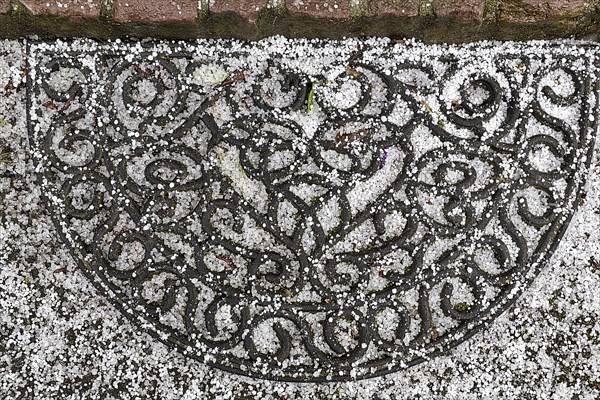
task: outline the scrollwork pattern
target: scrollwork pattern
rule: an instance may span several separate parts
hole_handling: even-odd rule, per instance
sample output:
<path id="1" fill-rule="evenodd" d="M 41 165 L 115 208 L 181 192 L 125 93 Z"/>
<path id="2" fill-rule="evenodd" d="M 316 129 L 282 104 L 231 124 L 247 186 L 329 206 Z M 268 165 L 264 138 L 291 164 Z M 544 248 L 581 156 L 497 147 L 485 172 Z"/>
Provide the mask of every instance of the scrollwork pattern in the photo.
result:
<path id="1" fill-rule="evenodd" d="M 86 273 L 122 312 L 156 337 L 192 357 L 233 372 L 276 379 L 314 381 L 371 377 L 412 365 L 459 344 L 509 306 L 517 283 L 522 284 L 551 255 L 576 207 L 591 146 L 590 60 L 566 55 L 559 64 L 551 60 L 552 46 L 539 53 L 524 48 L 522 54 L 486 47 L 487 59 L 457 47 L 448 55 L 414 61 L 422 48 L 383 46 L 346 55 L 338 48 L 335 60 L 312 66 L 305 55 L 281 56 L 249 43 L 230 53 L 216 44 L 222 64 L 207 63 L 208 55 L 167 47 L 158 52 L 144 49 L 129 55 L 126 49 L 54 54 L 32 44 L 29 129 L 45 193 L 61 234 Z M 250 57 L 254 51 L 266 57 Z"/>

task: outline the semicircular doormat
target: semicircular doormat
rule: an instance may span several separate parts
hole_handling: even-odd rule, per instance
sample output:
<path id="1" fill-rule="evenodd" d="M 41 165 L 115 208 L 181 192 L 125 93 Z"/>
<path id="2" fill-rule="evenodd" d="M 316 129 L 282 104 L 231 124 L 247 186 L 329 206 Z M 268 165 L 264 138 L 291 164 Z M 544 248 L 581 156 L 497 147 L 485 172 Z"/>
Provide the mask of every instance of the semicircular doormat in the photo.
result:
<path id="1" fill-rule="evenodd" d="M 433 45 L 385 40 L 311 41 L 274 38 L 252 43 L 229 41 L 100 43 L 85 41 L 28 44 L 28 109 L 30 138 L 40 184 L 60 236 L 89 279 L 132 323 L 184 355 L 233 373 L 263 378 L 296 381 L 350 380 L 377 376 L 414 365 L 456 347 L 501 314 L 530 283 L 552 254 L 577 208 L 592 149 L 596 105 L 595 48 L 573 43 Z"/>

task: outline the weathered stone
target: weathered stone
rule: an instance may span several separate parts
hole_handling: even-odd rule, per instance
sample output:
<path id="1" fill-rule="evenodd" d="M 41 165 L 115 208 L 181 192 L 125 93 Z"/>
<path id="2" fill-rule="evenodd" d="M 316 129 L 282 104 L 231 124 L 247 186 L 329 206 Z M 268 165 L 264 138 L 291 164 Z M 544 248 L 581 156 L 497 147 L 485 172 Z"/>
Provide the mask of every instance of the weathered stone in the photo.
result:
<path id="1" fill-rule="evenodd" d="M 82 18 L 98 18 L 100 15 L 100 0 L 26 0 L 22 0 L 21 2 L 33 15 L 53 15 L 77 19 Z"/>
<path id="2" fill-rule="evenodd" d="M 10 0 L 0 0 L 0 13 L 5 13 L 9 11 L 10 9 Z"/>
<path id="3" fill-rule="evenodd" d="M 292 14 L 309 16 L 315 18 L 334 20 L 346 20 L 350 17 L 349 8 L 349 0 L 286 0 L 286 9 Z"/>
<path id="4" fill-rule="evenodd" d="M 480 21 L 483 19 L 484 7 L 484 0 L 467 0 L 463 1 L 449 0 L 433 0 L 432 4 L 434 13 L 437 17 L 448 18 L 460 21 Z"/>
<path id="5" fill-rule="evenodd" d="M 256 21 L 259 11 L 267 5 L 267 0 L 215 0 L 209 7 L 210 12 L 216 14 L 227 14 L 234 15 L 249 23 L 253 23 Z"/>
<path id="6" fill-rule="evenodd" d="M 369 2 L 368 16 L 381 16 L 388 15 L 402 17 L 416 17 L 419 12 L 419 0 L 373 0 Z"/>
<path id="7" fill-rule="evenodd" d="M 534 23 L 558 17 L 571 17 L 576 15 L 585 11 L 587 4 L 586 0 L 548 0 L 544 1 L 534 0 L 499 0 L 498 7 L 500 20 L 513 23 Z"/>
<path id="8" fill-rule="evenodd" d="M 196 20 L 198 12 L 198 4 L 197 0 L 115 0 L 114 6 L 115 12 L 114 19 L 118 22 L 164 23 L 174 22 L 187 23 L 192 23 Z"/>

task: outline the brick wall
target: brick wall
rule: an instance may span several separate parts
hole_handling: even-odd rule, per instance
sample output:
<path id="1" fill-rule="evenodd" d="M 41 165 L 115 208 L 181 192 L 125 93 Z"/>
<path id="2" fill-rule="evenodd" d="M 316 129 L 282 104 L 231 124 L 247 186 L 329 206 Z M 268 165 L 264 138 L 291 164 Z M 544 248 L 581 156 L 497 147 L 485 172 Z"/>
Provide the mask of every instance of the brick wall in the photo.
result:
<path id="1" fill-rule="evenodd" d="M 371 35 L 398 37 L 415 37 L 427 41 L 459 42 L 480 39 L 525 39 L 575 36 L 595 38 L 600 29 L 600 0 L 277 0 L 0 0 L 0 37 L 16 37 L 25 35 L 56 36 L 87 36 L 103 38 L 131 35 L 182 38 L 205 37 L 234 37 L 251 39 L 277 34 L 295 37 L 333 37 Z"/>

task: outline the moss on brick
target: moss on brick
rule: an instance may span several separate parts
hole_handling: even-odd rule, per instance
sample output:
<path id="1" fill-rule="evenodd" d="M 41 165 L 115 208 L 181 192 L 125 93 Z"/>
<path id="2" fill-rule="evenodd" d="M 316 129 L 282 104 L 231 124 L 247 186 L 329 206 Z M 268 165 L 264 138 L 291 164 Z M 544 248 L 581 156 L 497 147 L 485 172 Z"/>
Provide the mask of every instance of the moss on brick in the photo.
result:
<path id="1" fill-rule="evenodd" d="M 105 39 L 129 36 L 181 39 L 206 38 L 223 38 L 258 39 L 276 34 L 293 37 L 321 38 L 325 37 L 334 39 L 351 36 L 385 36 L 397 39 L 412 37 L 431 43 L 445 42 L 456 43 L 485 39 L 508 40 L 548 39 L 574 36 L 579 37 L 588 37 L 600 31 L 600 15 L 596 13 L 579 16 L 562 15 L 543 22 L 532 24 L 519 24 L 500 21 L 485 21 L 481 23 L 460 23 L 454 20 L 424 16 L 413 18 L 401 18 L 390 16 L 382 16 L 370 17 L 358 16 L 345 21 L 325 21 L 303 16 L 292 15 L 283 9 L 263 9 L 259 14 L 256 24 L 250 24 L 235 15 L 205 15 L 198 19 L 197 23 L 189 24 L 172 23 L 168 24 L 117 24 L 105 16 L 98 20 L 88 20 L 72 21 L 68 19 L 54 16 L 34 16 L 21 6 L 7 14 L 0 16 L 0 38 L 15 38 L 32 35 L 36 35 L 42 38 L 71 37 L 88 37 Z"/>

